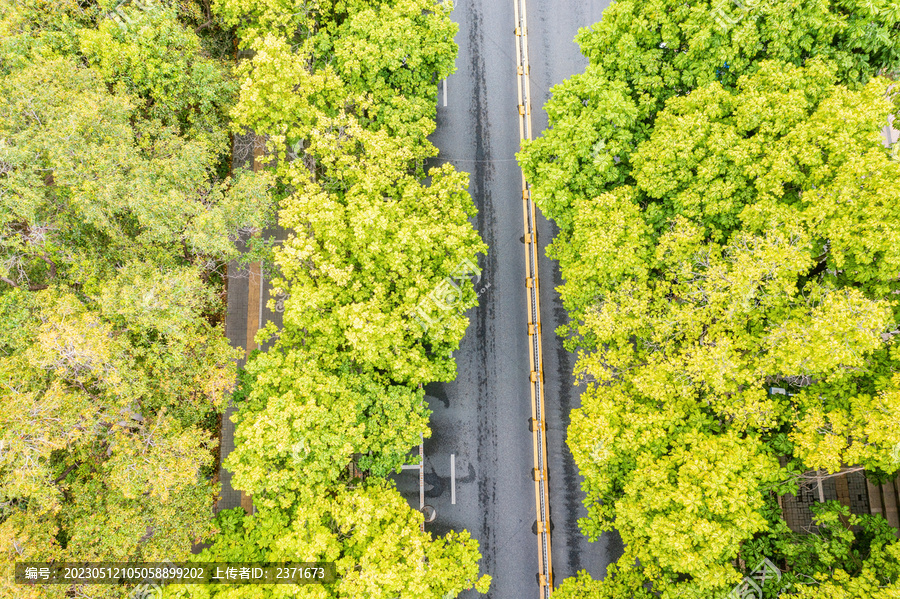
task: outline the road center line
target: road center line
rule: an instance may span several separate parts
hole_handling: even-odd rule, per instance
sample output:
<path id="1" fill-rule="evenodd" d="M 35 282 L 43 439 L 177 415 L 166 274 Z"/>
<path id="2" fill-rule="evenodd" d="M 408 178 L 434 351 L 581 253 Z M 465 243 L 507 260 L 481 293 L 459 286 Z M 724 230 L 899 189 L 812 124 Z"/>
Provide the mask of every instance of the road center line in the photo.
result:
<path id="1" fill-rule="evenodd" d="M 450 453 L 450 457 L 451 479 L 451 504 L 454 505 L 456 504 L 456 492 L 455 469 L 455 454 Z"/>
<path id="2" fill-rule="evenodd" d="M 523 220 L 526 257 L 526 275 L 525 280 L 528 314 L 528 331 L 532 412 L 531 427 L 533 439 L 536 522 L 538 541 L 538 581 L 541 599 L 549 599 L 553 590 L 552 561 L 549 514 L 549 500 L 546 451 L 546 435 L 543 378 L 540 303 L 536 230 L 536 212 L 529 184 L 522 173 Z M 528 53 L 526 0 L 513 0 L 515 17 L 516 55 L 518 83 L 517 89 L 520 137 L 523 143 L 532 139 L 530 76 Z"/>
<path id="3" fill-rule="evenodd" d="M 443 81 L 443 107 L 447 107 L 448 103 L 447 90 L 447 80 L 446 77 Z"/>

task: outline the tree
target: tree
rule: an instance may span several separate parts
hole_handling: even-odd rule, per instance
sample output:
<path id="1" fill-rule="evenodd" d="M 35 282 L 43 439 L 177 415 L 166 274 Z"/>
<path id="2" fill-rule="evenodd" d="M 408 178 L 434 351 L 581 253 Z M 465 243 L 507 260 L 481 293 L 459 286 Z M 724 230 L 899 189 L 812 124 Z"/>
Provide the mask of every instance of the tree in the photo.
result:
<path id="1" fill-rule="evenodd" d="M 141 100 L 138 106 L 142 120 L 157 123 L 165 128 L 175 128 L 181 135 L 206 142 L 210 151 L 230 155 L 227 114 L 236 91 L 236 85 L 228 69 L 222 62 L 209 59 L 203 55 L 200 38 L 180 21 L 176 10 L 161 3 L 149 5 L 144 11 L 126 4 L 115 9 L 125 17 L 102 19 L 96 28 L 86 28 L 80 32 L 80 48 L 88 64 L 93 66 L 107 84 L 119 86 L 130 95 Z"/>
<path id="2" fill-rule="evenodd" d="M 248 365 L 251 391 L 246 403 L 240 406 L 236 419 L 235 450 L 227 457 L 226 466 L 234 473 L 233 485 L 253 494 L 255 506 L 272 505 L 288 508 L 298 500 L 298 494 L 313 489 L 323 492 L 337 481 L 349 482 L 347 466 L 357 456 L 359 466 L 373 476 L 384 477 L 403 463 L 412 442 L 429 425 L 423 390 L 392 384 L 373 372 L 358 372 L 346 366 L 340 369 L 324 367 L 320 356 L 294 348 L 266 351 Z"/>
<path id="3" fill-rule="evenodd" d="M 279 215 L 281 224 L 292 231 L 274 259 L 280 273 L 275 286 L 290 297 L 285 303 L 285 328 L 278 341 L 287 348 L 298 343 L 339 363 L 347 359 L 364 369 L 377 369 L 393 381 L 411 385 L 452 378 L 455 366 L 449 355 L 458 345 L 468 322 L 463 313 L 477 301 L 468 276 L 476 271 L 477 254 L 486 250 L 468 220 L 476 213 L 466 190 L 468 178 L 447 165 L 424 173 L 422 161 L 437 151 L 425 138 L 434 130 L 435 98 L 434 77 L 446 77 L 453 67 L 455 25 L 448 18 L 449 7 L 422 0 L 348 5 L 341 10 L 315 5 L 288 18 L 268 3 L 249 10 L 241 3 L 223 2 L 219 8 L 225 20 L 239 26 L 245 43 L 255 54 L 239 68 L 246 82 L 235 112 L 237 123 L 269 137 L 274 169 L 287 190 Z"/>
<path id="4" fill-rule="evenodd" d="M 206 598 L 217 597 L 226 598 L 313 597 L 322 599 L 351 597 L 437 599 L 452 597 L 473 586 L 483 592 L 487 590 L 488 576 L 478 577 L 478 543 L 464 531 L 433 539 L 431 534 L 420 530 L 422 515 L 416 511 L 390 486 L 376 482 L 353 489 L 340 489 L 328 494 L 312 494 L 287 509 L 262 509 L 249 516 L 239 509 L 220 512 L 218 522 L 221 532 L 196 559 L 200 561 L 334 562 L 337 577 L 333 584 L 313 585 L 186 585 L 177 590 L 175 597 Z"/>
<path id="5" fill-rule="evenodd" d="M 533 188 L 533 197 L 544 214 L 560 226 L 560 240 L 565 239 L 572 224 L 572 202 L 579 198 L 592 198 L 632 180 L 632 154 L 652 133 L 656 116 L 670 98 L 688 95 L 691 91 L 716 82 L 731 90 L 740 77 L 754 74 L 763 60 L 772 59 L 800 67 L 816 56 L 835 65 L 837 81 L 856 89 L 878 73 L 900 69 L 900 8 L 892 0 L 838 2 L 805 0 L 792 3 L 764 0 L 732 3 L 706 0 L 688 3 L 669 0 L 623 1 L 611 5 L 597 24 L 581 30 L 576 39 L 590 63 L 585 71 L 556 86 L 546 107 L 551 127 L 523 150 L 519 160 Z"/>
<path id="6" fill-rule="evenodd" d="M 266 167 L 274 172 L 283 191 L 278 220 L 289 236 L 274 252 L 274 292 L 285 295 L 283 327 L 267 326 L 256 339 L 270 348 L 252 357 L 247 367 L 248 390 L 236 413 L 236 448 L 229 460 L 235 486 L 253 493 L 257 514 L 228 516 L 208 555 L 338 558 L 340 582 L 331 587 L 274 588 L 258 591 L 257 596 L 307 595 L 321 597 L 451 597 L 476 583 L 478 548 L 465 532 L 436 540 L 418 530 L 421 516 L 378 478 L 399 465 L 429 426 L 421 386 L 432 380 L 451 380 L 456 372 L 452 356 L 469 322 L 464 314 L 477 300 L 470 277 L 480 274 L 476 257 L 486 249 L 469 221 L 476 211 L 466 191 L 467 176 L 446 165 L 426 172 L 423 161 L 437 153 L 426 137 L 433 132 L 436 103 L 435 79 L 451 73 L 456 49 L 448 6 L 425 0 L 385 2 L 297 3 L 221 1 L 216 8 L 224 20 L 236 28 L 249 57 L 237 68 L 243 83 L 234 115 L 236 124 L 267 138 Z M 366 472 L 366 486 L 357 488 L 346 467 L 353 461 Z M 209 596 L 215 589 L 185 589 L 192 596 Z M 237 589 L 219 594 L 237 597 L 250 596 L 250 590 Z M 489 580 L 484 576 L 476 586 L 485 592 Z"/>
<path id="7" fill-rule="evenodd" d="M 202 138 L 180 137 L 176 131 L 139 118 L 133 127 L 134 103 L 127 95 L 111 94 L 94 69 L 78 68 L 72 57 L 55 57 L 50 59 L 38 58 L 28 67 L 3 78 L 2 132 L 5 148 L 1 211 L 6 230 L 0 242 L 5 257 L 0 274 L 12 285 L 38 286 L 50 283 L 46 279 L 72 278 L 96 293 L 97 282 L 115 276 L 115 265 L 127 261 L 148 261 L 166 266 L 198 263 L 210 269 L 236 254 L 232 241 L 242 229 L 266 222 L 268 208 L 266 192 L 269 176 L 242 172 L 236 179 L 214 180 L 219 151 Z M 66 210 L 57 209 L 63 200 Z"/>
<path id="8" fill-rule="evenodd" d="M 790 532 L 782 521 L 772 522 L 772 533 L 758 538 L 744 547 L 742 555 L 747 562 L 754 565 L 766 557 L 773 561 L 790 565 L 775 586 L 783 587 L 792 584 L 794 592 L 791 596 L 801 598 L 818 597 L 841 598 L 882 596 L 893 597 L 900 595 L 900 544 L 893 529 L 883 517 L 850 514 L 849 508 L 834 501 L 812 506 L 814 528 L 808 535 Z"/>
<path id="9" fill-rule="evenodd" d="M 765 387 L 781 382 L 799 391 L 792 403 L 810 409 L 825 395 L 836 397 L 859 395 L 852 404 L 871 414 L 871 395 L 888 390 L 892 335 L 895 249 L 879 232 L 897 218 L 888 191 L 900 175 L 900 164 L 890 160 L 877 138 L 877 125 L 892 108 L 883 98 L 884 83 L 877 80 L 859 93 L 840 87 L 823 87 L 819 98 L 804 106 L 789 99 L 792 94 L 816 94 L 816 81 L 830 76 L 824 65 L 800 69 L 767 62 L 758 74 L 741 81 L 734 96 L 716 84 L 672 101 L 659 117 L 652 137 L 635 153 L 635 183 L 588 203 L 567 253 L 576 272 L 595 264 L 590 280 L 575 277 L 573 297 L 583 298 L 592 289 L 595 304 L 584 310 L 584 349 L 597 349 L 583 357 L 581 367 L 598 381 L 609 381 L 626 372 L 640 394 L 668 401 L 700 397 L 719 414 L 745 427 L 776 428 L 788 402 L 766 394 Z M 888 435 L 866 455 L 873 459 L 900 440 Z M 631 260 L 613 260 L 626 246 Z M 788 107 L 798 107 L 794 116 L 787 117 Z M 778 115 L 765 107 L 783 106 Z"/>
<path id="10" fill-rule="evenodd" d="M 900 166 L 880 143 L 879 129 L 897 105 L 885 79 L 874 79 L 864 86 L 846 86 L 834 64 L 815 59 L 801 67 L 765 60 L 730 88 L 717 81 L 668 100 L 642 142 L 630 153 L 627 178 L 599 185 L 596 195 L 572 192 L 568 206 L 552 208 L 566 213 L 566 230 L 553 244 L 566 281 L 560 292 L 572 318 L 570 346 L 580 350 L 576 372 L 590 384 L 572 418 L 568 441 L 584 478 L 589 514 L 581 525 L 592 538 L 616 525 L 627 547 L 611 580 L 595 585 L 584 577 L 565 586 L 575 596 L 612 596 L 611 592 L 640 594 L 647 581 L 661 597 L 707 597 L 735 586 L 743 574 L 731 563 L 762 535 L 787 530 L 766 506 L 774 495 L 794 489 L 802 472 L 859 464 L 877 471 L 895 471 L 900 405 L 895 399 L 893 325 L 897 317 L 897 253 L 889 231 L 899 223 L 892 192 L 900 182 Z M 849 589 L 864 584 L 864 570 L 840 576 L 814 565 L 807 572 Z M 535 193 L 548 194 L 559 182 L 536 167 Z M 790 462 L 780 469 L 775 458 L 784 454 Z M 615 164 L 599 147 L 598 160 Z M 850 541 L 853 551 L 868 541 Z"/>
<path id="11" fill-rule="evenodd" d="M 410 384 L 453 379 L 456 366 L 451 356 L 469 324 L 463 313 L 477 301 L 471 278 L 481 273 L 474 260 L 486 248 L 466 218 L 474 214 L 474 206 L 466 191 L 467 177 L 446 166 L 430 171 L 431 183 L 426 187 L 408 175 L 396 173 L 398 165 L 376 150 L 378 157 L 359 156 L 359 169 L 345 171 L 344 191 L 328 193 L 314 183 L 297 181 L 298 192 L 285 202 L 280 221 L 296 232 L 275 253 L 282 275 L 275 284 L 290 296 L 285 303 L 285 328 L 281 335 L 282 344 L 301 344 L 336 364 L 348 359 L 360 367 L 382 371 L 390 380 Z"/>
<path id="12" fill-rule="evenodd" d="M 352 13 L 336 30 L 332 39 L 337 74 L 360 99 L 357 111 L 370 124 L 388 131 L 396 138 L 405 139 L 407 145 L 425 150 L 433 148 L 425 138 L 434 131 L 436 111 L 435 82 L 446 77 L 454 71 L 457 48 L 453 38 L 459 27 L 448 17 L 453 5 L 449 3 L 436 3 L 431 0 L 402 0 L 370 5 Z"/>
<path id="13" fill-rule="evenodd" d="M 402 142 L 403 152 L 411 152 L 418 160 L 436 155 L 436 148 L 425 138 L 434 131 L 436 111 L 436 81 L 453 73 L 457 47 L 453 39 L 458 27 L 448 18 L 453 4 L 424 0 L 402 0 L 342 3 L 331 6 L 325 3 L 301 3 L 296 10 L 285 10 L 279 2 L 261 2 L 251 7 L 237 0 L 220 0 L 217 10 L 228 23 L 236 27 L 243 44 L 254 56 L 239 66 L 239 75 L 247 82 L 235 111 L 236 121 L 258 133 L 274 136 L 273 152 L 279 155 L 285 150 L 278 142 L 310 142 L 328 129 L 333 118 L 343 125 L 348 118 L 371 130 L 384 130 Z"/>

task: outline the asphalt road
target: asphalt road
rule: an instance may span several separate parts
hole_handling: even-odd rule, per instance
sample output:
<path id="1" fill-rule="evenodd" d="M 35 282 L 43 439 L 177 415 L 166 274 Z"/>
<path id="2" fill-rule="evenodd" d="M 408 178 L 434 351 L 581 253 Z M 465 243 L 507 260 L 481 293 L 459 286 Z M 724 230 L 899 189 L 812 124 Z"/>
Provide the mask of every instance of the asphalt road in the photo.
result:
<path id="1" fill-rule="evenodd" d="M 457 354 L 458 376 L 454 382 L 427 386 L 427 399 L 432 411 L 432 437 L 425 442 L 426 501 L 437 509 L 437 520 L 427 528 L 437 534 L 466 528 L 482 544 L 482 571 L 493 576 L 491 599 L 522 599 L 538 596 L 534 485 L 532 438 L 527 424 L 531 414 L 522 213 L 520 171 L 514 157 L 519 148 L 513 3 L 509 0 L 459 0 L 451 17 L 459 24 L 457 70 L 439 89 L 437 128 L 432 140 L 440 150 L 439 159 L 471 174 L 470 189 L 479 211 L 475 224 L 490 250 L 480 261 L 483 273 L 475 288 L 483 290 L 479 306 L 469 312 L 470 326 Z M 590 544 L 579 532 L 576 519 L 584 515 L 579 475 L 564 440 L 570 410 L 577 405 L 580 390 L 573 385 L 573 356 L 564 351 L 554 331 L 566 318 L 554 288 L 562 283 L 556 264 L 544 257 L 544 248 L 555 233 L 551 224 L 539 216 L 541 297 L 553 567 L 555 584 L 583 569 L 601 578 L 608 564 L 622 553 L 618 535 L 609 534 Z M 586 61 L 572 40 L 579 29 L 598 21 L 608 2 L 584 0 L 530 0 L 527 5 L 534 129 L 541 132 L 548 124 L 542 108 L 551 86 L 584 69 Z M 396 478 L 414 504 L 415 473 L 409 470 Z M 451 453 L 455 459 L 455 505 L 451 496 Z M 477 597 L 473 590 L 461 597 Z"/>

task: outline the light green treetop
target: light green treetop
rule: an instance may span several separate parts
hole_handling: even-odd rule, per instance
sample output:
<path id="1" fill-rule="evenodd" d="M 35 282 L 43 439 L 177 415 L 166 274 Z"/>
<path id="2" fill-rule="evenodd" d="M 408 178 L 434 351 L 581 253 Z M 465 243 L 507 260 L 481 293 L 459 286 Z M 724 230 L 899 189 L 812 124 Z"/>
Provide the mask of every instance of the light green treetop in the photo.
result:
<path id="1" fill-rule="evenodd" d="M 590 516 L 581 524 L 592 537 L 615 525 L 647 578 L 671 581 L 686 573 L 691 583 L 671 587 L 700 597 L 737 576 L 728 563 L 745 543 L 767 529 L 762 500 L 768 493 L 792 490 L 804 471 L 819 469 L 835 472 L 852 463 L 888 473 L 900 466 L 891 452 L 900 442 L 894 343 L 898 257 L 889 231 L 900 219 L 891 196 L 900 181 L 900 166 L 880 143 L 879 126 L 894 107 L 885 95 L 886 81 L 877 79 L 854 91 L 835 83 L 834 67 L 813 61 L 803 69 L 768 61 L 731 91 L 715 83 L 668 102 L 648 140 L 632 155 L 634 182 L 595 196 L 573 199 L 572 233 L 554 242 L 566 281 L 560 293 L 576 319 L 570 344 L 580 350 L 577 371 L 590 385 L 572 419 L 568 441 L 585 480 Z M 686 465 L 702 464 L 711 488 Z M 773 457 L 788 454 L 787 469 L 780 469 Z"/>
<path id="2" fill-rule="evenodd" d="M 235 449 L 228 457 L 225 465 L 234 473 L 233 485 L 253 494 L 255 505 L 277 505 L 288 509 L 301 494 L 322 493 L 337 481 L 348 481 L 347 465 L 355 458 L 360 468 L 375 476 L 384 476 L 403 463 L 413 439 L 428 428 L 428 413 L 421 390 L 392 384 L 376 374 L 322 365 L 320 357 L 296 348 L 270 351 L 257 356 L 248 367 L 252 381 L 250 395 L 236 416 Z"/>
<path id="3" fill-rule="evenodd" d="M 740 78 L 754 74 L 764 60 L 774 60 L 801 67 L 814 57 L 833 63 L 837 80 L 855 90 L 879 73 L 900 70 L 900 8 L 893 0 L 835 2 L 818 0 L 791 2 L 772 0 L 678 2 L 673 0 L 621 1 L 605 9 L 602 21 L 581 31 L 576 39 L 590 63 L 586 71 L 553 88 L 553 95 L 546 107 L 551 128 L 525 147 L 519 158 L 527 177 L 534 187 L 534 198 L 543 212 L 560 226 L 562 236 L 567 235 L 572 223 L 571 202 L 577 198 L 592 198 L 618 185 L 632 182 L 632 154 L 652 133 L 656 116 L 670 98 L 687 96 L 691 91 L 717 82 L 732 90 Z"/>
<path id="4" fill-rule="evenodd" d="M 422 515 L 411 508 L 395 489 L 384 484 L 372 482 L 365 486 L 313 497 L 288 509 L 261 509 L 251 516 L 238 509 L 222 512 L 219 517 L 221 532 L 210 547 L 196 557 L 202 561 L 243 561 L 296 562 L 329 561 L 335 563 L 337 578 L 334 584 L 312 585 L 188 585 L 174 590 L 173 596 L 194 598 L 265 599 L 278 597 L 341 598 L 357 597 L 419 599 L 455 597 L 463 590 L 474 586 L 484 593 L 490 580 L 488 576 L 478 576 L 478 543 L 464 532 L 433 538 L 431 534 L 420 530 Z"/>

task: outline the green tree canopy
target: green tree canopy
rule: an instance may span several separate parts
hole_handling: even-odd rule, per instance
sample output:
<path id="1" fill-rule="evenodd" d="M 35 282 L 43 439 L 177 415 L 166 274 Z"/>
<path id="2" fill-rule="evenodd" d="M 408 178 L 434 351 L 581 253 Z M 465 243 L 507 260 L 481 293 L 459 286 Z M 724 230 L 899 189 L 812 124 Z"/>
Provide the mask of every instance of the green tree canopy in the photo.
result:
<path id="1" fill-rule="evenodd" d="M 228 177 L 229 150 L 226 117 L 236 90 L 224 65 L 206 56 L 198 37 L 177 12 L 161 4 L 147 11 L 123 7 L 129 19 L 116 24 L 105 13 L 113 4 L 83 6 L 77 2 L 0 2 L 0 313 L 4 321 L 0 342 L 0 473 L 2 560 L 178 559 L 189 554 L 192 543 L 211 534 L 216 486 L 212 482 L 215 418 L 233 384 L 235 351 L 227 344 L 221 325 L 222 264 L 237 255 L 232 241 L 243 231 L 261 228 L 270 216 L 269 175 L 237 172 Z M 58 586 L 42 588 L 40 596 L 61 597 L 70 589 Z M 90 589 L 96 597 L 121 595 L 121 588 Z M 22 588 L 2 586 L 3 596 L 20 597 Z"/>
<path id="2" fill-rule="evenodd" d="M 540 209 L 558 224 L 564 237 L 572 226 L 572 202 L 579 198 L 592 198 L 623 183 L 632 183 L 632 155 L 652 132 L 656 116 L 669 98 L 688 95 L 692 90 L 717 82 L 732 90 L 740 77 L 755 73 L 762 61 L 772 59 L 799 67 L 816 57 L 833 63 L 837 80 L 855 90 L 876 74 L 900 70 L 900 7 L 895 0 L 806 1 L 750 0 L 746 2 L 707 0 L 688 3 L 670 0 L 620 1 L 610 4 L 599 23 L 580 32 L 576 39 L 590 63 L 585 71 L 556 86 L 546 107 L 551 127 L 528 146 L 519 159 Z"/>
<path id="3" fill-rule="evenodd" d="M 456 50 L 448 7 L 424 0 L 336 5 L 311 3 L 287 16 L 281 3 L 247 4 L 226 0 L 218 4 L 221 16 L 237 27 L 251 56 L 238 67 L 244 84 L 234 113 L 237 123 L 268 137 L 269 165 L 285 189 L 278 222 L 289 231 L 287 239 L 274 250 L 275 292 L 285 294 L 283 328 L 270 326 L 260 333 L 259 341 L 272 340 L 269 351 L 256 357 L 248 368 L 256 383 L 236 418 L 238 441 L 233 459 L 235 483 L 264 501 L 290 505 L 295 494 L 311 486 L 344 483 L 346 465 L 353 459 L 373 475 L 387 474 L 428 429 L 420 385 L 435 380 L 451 380 L 456 374 L 452 356 L 469 322 L 463 313 L 477 302 L 471 279 L 478 274 L 477 255 L 486 249 L 469 221 L 475 213 L 466 175 L 447 165 L 424 172 L 423 160 L 437 153 L 426 137 L 434 130 L 436 98 L 435 78 L 451 73 Z"/>
<path id="4" fill-rule="evenodd" d="M 236 416 L 235 449 L 228 457 L 225 465 L 234 472 L 233 485 L 253 494 L 255 505 L 275 505 L 287 508 L 299 500 L 297 495 L 313 488 L 321 494 L 336 481 L 348 482 L 348 465 L 355 457 L 360 467 L 381 478 L 404 463 L 411 441 L 428 428 L 428 412 L 424 404 L 424 391 L 403 385 L 394 385 L 377 374 L 326 366 L 321 356 L 296 349 L 266 351 L 251 362 L 247 369 L 252 379 L 250 395 Z"/>
<path id="5" fill-rule="evenodd" d="M 437 79 L 453 71 L 455 25 L 448 18 L 450 7 L 427 0 L 348 4 L 340 7 L 312 4 L 286 18 L 281 3 L 265 3 L 250 9 L 243 3 L 224 0 L 219 7 L 224 18 L 239 27 L 245 44 L 254 54 L 239 67 L 245 82 L 235 113 L 237 123 L 268 137 L 275 171 L 287 190 L 278 218 L 290 231 L 288 240 L 276 250 L 277 287 L 288 296 L 280 343 L 287 347 L 301 344 L 337 365 L 345 361 L 386 374 L 390 380 L 413 385 L 454 377 L 455 365 L 449 354 L 457 347 L 468 322 L 463 313 L 477 302 L 470 280 L 458 272 L 486 249 L 468 220 L 476 213 L 466 189 L 468 177 L 447 165 L 425 172 L 421 162 L 437 152 L 426 138 L 434 129 Z M 439 325 L 421 327 L 421 315 Z"/>
<path id="6" fill-rule="evenodd" d="M 474 256 L 486 248 L 467 220 L 474 214 L 474 205 L 466 191 L 467 177 L 448 166 L 430 171 L 430 185 L 424 186 L 412 176 L 396 172 L 399 162 L 382 155 L 358 157 L 358 164 L 345 170 L 344 191 L 328 193 L 316 184 L 298 182 L 298 193 L 287 201 L 281 213 L 281 223 L 296 231 L 275 253 L 282 275 L 275 284 L 291 296 L 285 303 L 285 329 L 281 334 L 283 344 L 302 344 L 335 365 L 348 359 L 360 367 L 382 371 L 392 380 L 411 384 L 453 379 L 456 365 L 449 354 L 457 348 L 469 322 L 463 312 L 478 301 L 470 278 L 478 271 Z M 437 323 L 426 330 L 417 322 L 421 313 Z"/>
<path id="7" fill-rule="evenodd" d="M 419 531 L 420 518 L 389 484 L 378 479 L 399 465 L 429 426 L 421 385 L 434 380 L 451 380 L 456 374 L 452 355 L 469 324 L 464 312 L 478 300 L 471 279 L 478 275 L 477 255 L 487 249 L 469 222 L 475 214 L 466 176 L 447 165 L 425 171 L 424 160 L 438 153 L 426 137 L 435 130 L 436 80 L 453 72 L 456 49 L 449 5 L 427 0 L 319 2 L 219 0 L 218 13 L 238 30 L 247 58 L 237 67 L 242 83 L 234 123 L 268 139 L 265 166 L 274 173 L 282 190 L 278 223 L 288 231 L 287 239 L 274 249 L 274 293 L 285 295 L 283 326 L 267 325 L 256 338 L 265 348 L 247 364 L 248 392 L 236 415 L 235 449 L 225 464 L 234 471 L 233 485 L 254 494 L 255 516 L 234 515 L 213 542 L 212 554 L 306 556 L 339 559 L 340 582 L 332 587 L 271 588 L 257 596 L 374 597 L 452 597 L 477 582 L 477 544 L 464 532 L 437 539 Z M 363 468 L 367 486 L 354 488 L 348 464 Z M 233 590 L 231 597 L 249 597 L 251 590 Z M 185 590 L 205 597 L 215 589 Z M 477 588 L 486 590 L 488 578 L 481 578 Z"/>
<path id="8" fill-rule="evenodd" d="M 211 546 L 197 556 L 198 561 L 334 562 L 337 576 L 336 583 L 319 585 L 184 585 L 174 595 L 193 598 L 265 599 L 279 597 L 339 598 L 368 597 L 375 599 L 440 599 L 457 596 L 463 590 L 474 587 L 486 592 L 490 577 L 478 575 L 478 543 L 464 531 L 436 538 L 420 529 L 422 514 L 411 508 L 403 497 L 387 485 L 370 481 L 369 485 L 311 496 L 287 509 L 261 509 L 251 516 L 238 509 L 220 512 L 217 522 L 221 530 Z"/>
<path id="9" fill-rule="evenodd" d="M 627 551 L 602 584 L 580 577 L 564 584 L 564 597 L 708 597 L 731 590 L 754 565 L 736 560 L 764 536 L 785 537 L 787 529 L 773 505 L 775 495 L 795 489 L 804 472 L 860 465 L 881 473 L 897 471 L 895 448 L 900 441 L 894 337 L 898 313 L 895 190 L 900 188 L 900 164 L 881 143 L 880 129 L 899 104 L 886 79 L 871 77 L 883 66 L 895 67 L 893 36 L 859 68 L 855 48 L 872 42 L 835 16 L 835 34 L 797 46 L 775 36 L 808 26 L 802 10 L 831 10 L 822 2 L 810 7 L 764 4 L 726 32 L 708 27 L 700 6 L 653 12 L 661 3 L 617 3 L 581 42 L 592 65 L 555 91 L 548 108 L 552 128 L 519 156 L 540 206 L 562 228 L 549 253 L 559 259 L 565 283 L 559 290 L 573 323 L 560 331 L 580 354 L 575 373 L 589 384 L 580 408 L 573 412 L 568 441 L 584 479 L 589 516 L 580 523 L 592 538 L 614 527 L 621 532 Z M 784 552 L 766 556 L 849 591 L 896 582 L 890 575 L 873 586 L 865 568 L 836 574 L 820 563 L 795 564 Z M 871 541 L 869 533 L 846 543 L 855 552 Z M 877 559 L 893 560 L 892 548 Z"/>

